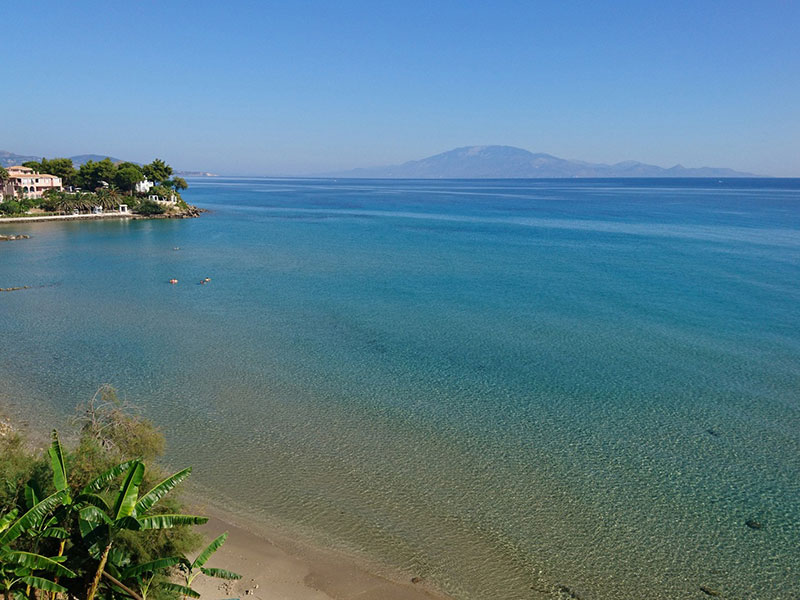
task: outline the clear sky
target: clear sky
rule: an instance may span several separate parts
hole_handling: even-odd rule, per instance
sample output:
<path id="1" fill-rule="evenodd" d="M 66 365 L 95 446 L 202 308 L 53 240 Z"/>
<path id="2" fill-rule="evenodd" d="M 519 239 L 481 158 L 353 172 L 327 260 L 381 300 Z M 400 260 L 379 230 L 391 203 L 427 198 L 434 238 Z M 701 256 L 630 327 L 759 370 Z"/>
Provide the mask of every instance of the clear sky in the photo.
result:
<path id="1" fill-rule="evenodd" d="M 50 156 L 96 153 L 140 161 L 160 156 L 176 167 L 234 174 L 295 174 L 403 162 L 465 145 L 502 144 L 593 162 L 615 162 L 631 159 L 667 166 L 723 166 L 769 175 L 800 176 L 800 4 L 797 0 L 628 2 L 520 1 L 268 1 L 106 2 L 34 2 L 0 10 L 3 85 L 0 95 L 0 150 Z"/>

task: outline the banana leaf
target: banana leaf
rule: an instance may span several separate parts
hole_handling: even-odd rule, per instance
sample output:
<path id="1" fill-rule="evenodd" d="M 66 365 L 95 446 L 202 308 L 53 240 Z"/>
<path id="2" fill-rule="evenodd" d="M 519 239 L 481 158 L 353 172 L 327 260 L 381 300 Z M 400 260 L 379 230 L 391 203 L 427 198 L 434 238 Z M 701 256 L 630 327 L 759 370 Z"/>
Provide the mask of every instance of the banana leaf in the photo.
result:
<path id="1" fill-rule="evenodd" d="M 158 585 L 167 590 L 176 592 L 185 596 L 196 598 L 200 598 L 200 594 L 194 590 L 189 587 L 169 582 L 163 582 Z"/>
<path id="2" fill-rule="evenodd" d="M 30 528 L 36 525 L 46 515 L 62 502 L 66 492 L 64 491 L 58 491 L 38 503 L 24 514 L 12 525 L 0 535 L 0 544 L 7 544 L 14 540 Z"/>
<path id="3" fill-rule="evenodd" d="M 96 478 L 81 490 L 81 494 L 86 494 L 99 491 L 109 482 L 127 470 L 135 463 L 140 462 L 134 459 L 133 459 L 124 462 L 110 469 Z"/>
<path id="4" fill-rule="evenodd" d="M 181 557 L 165 557 L 127 568 L 122 573 L 124 579 L 136 577 L 145 573 L 153 573 L 160 570 L 169 568 L 178 564 L 186 560 Z"/>
<path id="5" fill-rule="evenodd" d="M 6 530 L 16 518 L 18 514 L 18 510 L 19 509 L 15 508 L 10 511 L 0 518 L 0 533 Z"/>
<path id="6" fill-rule="evenodd" d="M 136 461 L 130 468 L 117 496 L 113 511 L 113 518 L 116 520 L 133 515 L 138 496 L 139 488 L 143 479 L 145 470 L 144 464 L 140 461 Z"/>
<path id="7" fill-rule="evenodd" d="M 136 504 L 135 510 L 135 514 L 142 515 L 159 500 L 176 486 L 190 475 L 191 471 L 191 466 L 172 475 L 152 488 L 149 492 L 140 498 Z"/>
<path id="8" fill-rule="evenodd" d="M 8 562 L 13 563 L 32 570 L 42 570 L 51 572 L 58 576 L 75 577 L 75 573 L 54 560 L 35 553 L 20 551 L 12 551 L 7 553 L 4 557 Z"/>
<path id="9" fill-rule="evenodd" d="M 238 574 L 234 572 L 222 569 L 201 567 L 200 570 L 202 573 L 208 576 L 223 579 L 232 580 L 241 579 L 242 575 Z"/>
<path id="10" fill-rule="evenodd" d="M 68 490 L 68 485 L 66 468 L 64 458 L 57 431 L 53 429 L 52 436 L 52 443 L 48 450 L 51 460 L 51 465 L 53 473 L 53 482 L 54 486 L 57 491 Z M 69 501 L 68 496 L 66 501 Z"/>
<path id="11" fill-rule="evenodd" d="M 141 529 L 168 529 L 176 526 L 189 525 L 200 525 L 207 522 L 209 518 L 191 515 L 167 514 L 161 515 L 157 515 L 142 517 L 137 519 L 141 526 Z"/>
<path id="12" fill-rule="evenodd" d="M 201 567 L 207 562 L 211 555 L 223 545 L 229 533 L 225 532 L 212 541 L 195 559 L 191 564 L 191 568 L 194 569 Z"/>
<path id="13" fill-rule="evenodd" d="M 19 579 L 24 583 L 34 588 L 45 591 L 63 593 L 67 592 L 66 588 L 51 581 L 40 577 L 28 576 L 24 576 Z"/>

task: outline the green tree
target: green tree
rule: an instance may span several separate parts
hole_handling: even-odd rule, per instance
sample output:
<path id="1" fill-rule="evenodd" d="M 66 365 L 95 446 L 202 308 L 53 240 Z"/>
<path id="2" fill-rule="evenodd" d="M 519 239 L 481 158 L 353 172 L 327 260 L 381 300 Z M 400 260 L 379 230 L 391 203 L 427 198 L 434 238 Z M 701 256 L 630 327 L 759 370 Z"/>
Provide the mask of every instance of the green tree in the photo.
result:
<path id="1" fill-rule="evenodd" d="M 92 191 L 101 186 L 101 182 L 113 183 L 117 168 L 115 164 L 108 158 L 96 162 L 91 160 L 81 165 L 76 178 L 77 184 L 81 187 Z"/>
<path id="2" fill-rule="evenodd" d="M 7 170 L 2 166 L 0 164 L 0 184 L 7 182 L 9 179 L 9 174 Z"/>
<path id="3" fill-rule="evenodd" d="M 134 191 L 136 184 L 144 180 L 144 175 L 139 167 L 130 163 L 125 166 L 120 165 L 115 174 L 114 179 L 115 185 L 121 190 L 130 194 Z"/>
<path id="4" fill-rule="evenodd" d="M 51 174 L 61 178 L 62 184 L 66 186 L 75 185 L 75 180 L 77 173 L 70 158 L 56 158 L 49 160 L 43 158 L 40 172 Z"/>
<path id="5" fill-rule="evenodd" d="M 184 178 L 175 176 L 172 180 L 172 187 L 177 191 L 184 190 L 188 188 L 188 184 Z"/>
<path id="6" fill-rule="evenodd" d="M 21 166 L 26 167 L 32 169 L 37 172 L 41 172 L 41 162 L 37 161 L 24 161 Z"/>
<path id="7" fill-rule="evenodd" d="M 172 167 L 166 164 L 163 160 L 156 158 L 149 164 L 143 166 L 142 168 L 143 172 L 148 179 L 158 184 L 168 181 L 173 173 Z"/>

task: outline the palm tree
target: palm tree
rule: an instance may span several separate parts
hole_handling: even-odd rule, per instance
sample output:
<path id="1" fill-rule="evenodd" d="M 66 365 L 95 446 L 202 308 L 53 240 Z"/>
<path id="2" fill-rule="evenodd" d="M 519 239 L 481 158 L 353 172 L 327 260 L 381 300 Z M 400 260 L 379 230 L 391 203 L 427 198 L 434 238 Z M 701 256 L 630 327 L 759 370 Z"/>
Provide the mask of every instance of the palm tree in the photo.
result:
<path id="1" fill-rule="evenodd" d="M 102 207 L 105 210 L 112 210 L 117 209 L 121 203 L 118 192 L 114 189 L 105 189 L 97 192 L 98 205 Z"/>

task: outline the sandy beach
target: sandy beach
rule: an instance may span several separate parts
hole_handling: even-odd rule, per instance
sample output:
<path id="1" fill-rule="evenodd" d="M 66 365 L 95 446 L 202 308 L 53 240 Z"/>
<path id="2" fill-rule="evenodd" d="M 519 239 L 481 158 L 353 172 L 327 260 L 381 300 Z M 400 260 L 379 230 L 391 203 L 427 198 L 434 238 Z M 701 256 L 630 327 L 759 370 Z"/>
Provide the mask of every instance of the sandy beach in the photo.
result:
<path id="1" fill-rule="evenodd" d="M 192 585 L 204 600 L 220 600 L 232 598 L 251 598 L 259 600 L 448 600 L 449 597 L 429 587 L 424 580 L 410 580 L 390 579 L 373 573 L 356 559 L 343 553 L 312 546 L 208 504 L 190 493 L 187 499 L 192 512 L 210 517 L 208 523 L 196 529 L 207 538 L 199 550 L 222 533 L 229 532 L 225 543 L 210 559 L 206 566 L 230 570 L 242 575 L 241 580 L 229 581 L 199 576 Z M 34 427 L 11 406 L 0 401 L 0 437 L 15 430 L 24 432 L 30 447 L 43 452 L 49 443 L 48 431 Z"/>
<path id="2" fill-rule="evenodd" d="M 192 586 L 204 597 L 209 600 L 250 597 L 259 600 L 446 600 L 447 597 L 427 587 L 424 581 L 394 581 L 371 573 L 354 559 L 336 552 L 301 545 L 276 533 L 257 528 L 217 509 L 204 506 L 198 510 L 211 517 L 209 522 L 198 529 L 210 540 L 227 531 L 229 535 L 223 547 L 212 557 L 207 566 L 232 570 L 244 576 L 239 581 L 227 581 L 200 576 Z"/>

